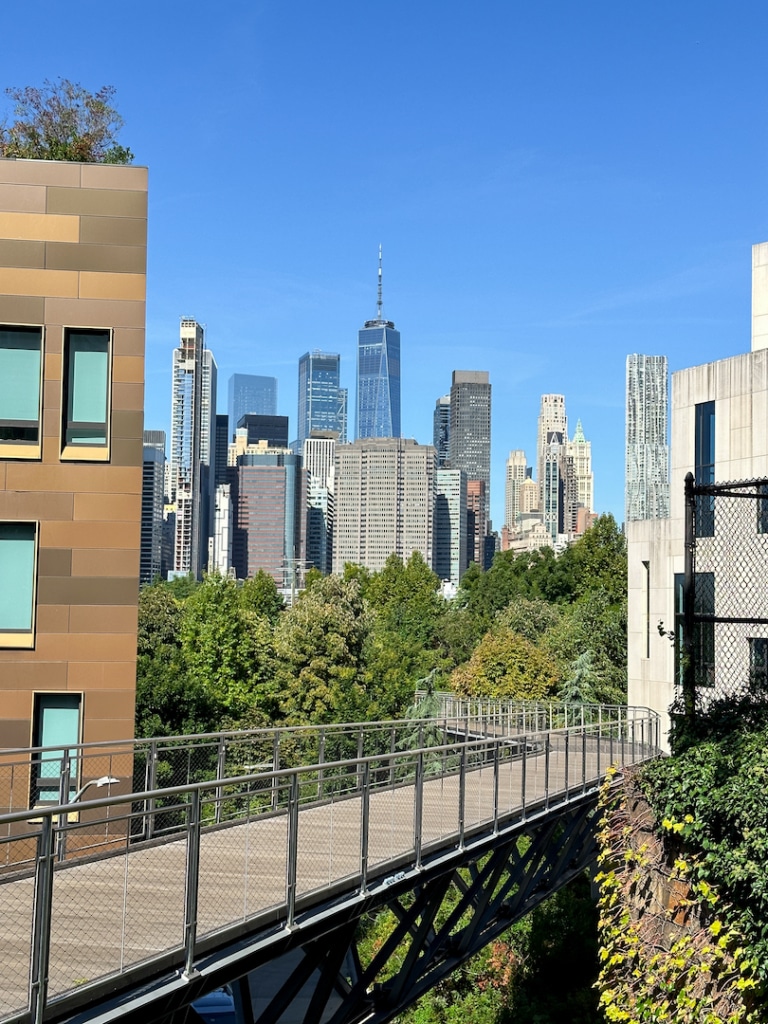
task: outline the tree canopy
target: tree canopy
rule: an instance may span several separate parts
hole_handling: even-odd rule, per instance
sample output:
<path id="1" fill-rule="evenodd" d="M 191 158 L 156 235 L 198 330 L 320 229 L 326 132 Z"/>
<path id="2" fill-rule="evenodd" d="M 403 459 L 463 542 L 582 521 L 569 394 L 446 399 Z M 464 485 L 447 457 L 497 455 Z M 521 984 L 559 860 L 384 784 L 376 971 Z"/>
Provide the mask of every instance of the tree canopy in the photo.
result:
<path id="1" fill-rule="evenodd" d="M 112 104 L 116 90 L 107 84 L 93 93 L 64 77 L 53 81 L 45 80 L 42 87 L 7 88 L 5 93 L 13 101 L 15 120 L 0 123 L 0 156 L 7 157 L 115 164 L 127 164 L 133 161 L 133 152 L 118 143 L 117 137 L 123 125 L 123 118 Z"/>

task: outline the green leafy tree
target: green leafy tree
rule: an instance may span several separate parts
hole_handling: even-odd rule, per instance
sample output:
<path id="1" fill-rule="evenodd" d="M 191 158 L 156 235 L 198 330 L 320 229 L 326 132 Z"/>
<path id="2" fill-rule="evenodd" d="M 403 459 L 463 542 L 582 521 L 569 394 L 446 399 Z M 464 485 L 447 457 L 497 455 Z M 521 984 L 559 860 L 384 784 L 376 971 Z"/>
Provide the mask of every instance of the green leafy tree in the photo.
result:
<path id="1" fill-rule="evenodd" d="M 266 619 L 275 625 L 285 607 L 285 603 L 272 576 L 260 568 L 254 577 L 244 580 L 240 589 L 240 603 L 242 608 Z"/>
<path id="2" fill-rule="evenodd" d="M 626 541 L 612 514 L 600 515 L 591 528 L 563 553 L 561 560 L 566 564 L 574 582 L 574 593 L 577 598 L 593 591 L 604 591 L 613 603 L 619 603 L 627 598 L 627 564 Z"/>
<path id="3" fill-rule="evenodd" d="M 181 642 L 184 659 L 190 679 L 202 685 L 230 716 L 236 718 L 254 704 L 273 704 L 275 699 L 273 680 L 274 653 L 272 630 L 267 619 L 242 608 L 236 582 L 217 574 L 209 574 L 186 601 L 181 626 Z"/>
<path id="4" fill-rule="evenodd" d="M 365 717 L 368 701 L 362 681 L 362 653 L 367 627 L 359 583 L 354 577 L 348 581 L 329 575 L 317 581 L 300 595 L 297 601 L 281 618 L 275 632 L 275 649 L 277 656 L 277 678 L 281 693 L 281 707 L 290 722 L 316 724 L 354 720 Z"/>
<path id="5" fill-rule="evenodd" d="M 455 692 L 463 696 L 536 700 L 552 696 L 560 682 L 556 668 L 548 657 L 528 639 L 507 629 L 497 628 L 486 633 L 467 663 L 453 671 L 451 678 L 451 685 Z"/>
<path id="6" fill-rule="evenodd" d="M 548 602 L 540 598 L 530 598 L 520 597 L 512 600 L 508 606 L 498 613 L 497 620 L 498 624 L 518 634 L 535 643 L 549 630 L 556 626 L 563 614 L 559 606 Z"/>
<path id="7" fill-rule="evenodd" d="M 599 681 L 593 665 L 593 659 L 592 652 L 588 650 L 581 654 L 571 663 L 569 673 L 558 694 L 559 699 L 567 703 L 596 703 L 596 687 Z"/>
<path id="8" fill-rule="evenodd" d="M 14 122 L 0 124 L 0 156 L 7 157 L 116 164 L 129 164 L 134 159 L 131 151 L 116 142 L 124 121 L 112 103 L 116 89 L 112 86 L 105 86 L 92 93 L 79 84 L 61 77 L 53 81 L 46 79 L 42 87 L 7 88 L 6 93 L 14 103 Z"/>

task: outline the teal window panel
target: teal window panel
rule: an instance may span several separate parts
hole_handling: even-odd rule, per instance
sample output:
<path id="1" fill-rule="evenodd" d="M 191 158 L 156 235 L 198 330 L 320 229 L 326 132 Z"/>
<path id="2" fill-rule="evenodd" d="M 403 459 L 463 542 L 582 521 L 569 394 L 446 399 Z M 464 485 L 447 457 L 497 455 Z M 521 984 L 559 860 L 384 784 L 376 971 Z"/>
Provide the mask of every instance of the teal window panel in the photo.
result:
<path id="1" fill-rule="evenodd" d="M 66 374 L 65 445 L 107 445 L 107 424 L 109 401 L 109 331 L 79 331 L 69 330 L 66 335 L 65 354 L 67 363 Z"/>
<path id="2" fill-rule="evenodd" d="M 0 441 L 26 441 L 37 442 L 39 438 L 42 351 L 42 330 L 38 328 L 12 327 L 0 327 Z"/>
<path id="3" fill-rule="evenodd" d="M 33 802 L 48 801 L 58 802 L 63 757 L 66 749 L 74 746 L 79 742 L 81 698 L 79 694 L 58 693 L 54 694 L 37 694 L 35 698 L 34 746 L 51 748 L 36 763 L 36 792 Z M 69 775 L 71 780 L 68 789 L 70 801 L 74 796 L 76 791 L 77 767 L 77 757 L 71 757 Z"/>
<path id="4" fill-rule="evenodd" d="M 35 566 L 36 527 L 34 523 L 13 523 L 1 522 L 0 527 L 0 632 L 31 631 L 33 627 Z"/>

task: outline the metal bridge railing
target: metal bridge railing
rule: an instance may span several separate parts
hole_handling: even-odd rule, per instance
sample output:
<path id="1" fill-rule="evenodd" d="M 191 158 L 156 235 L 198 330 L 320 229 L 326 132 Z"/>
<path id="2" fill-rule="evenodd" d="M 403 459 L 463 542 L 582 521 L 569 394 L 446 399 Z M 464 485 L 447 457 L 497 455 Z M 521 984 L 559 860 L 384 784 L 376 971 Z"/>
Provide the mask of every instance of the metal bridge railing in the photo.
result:
<path id="1" fill-rule="evenodd" d="M 397 870 L 419 870 L 423 859 L 436 850 L 462 849 L 471 836 L 531 815 L 552 812 L 594 788 L 611 764 L 630 765 L 658 754 L 658 717 L 646 709 L 622 709 L 621 718 L 608 713 L 597 723 L 516 734 L 499 726 L 477 739 L 450 718 L 399 725 L 392 743 L 392 723 L 373 723 L 351 757 L 189 782 L 176 786 L 10 813 L 0 817 L 0 860 L 7 866 L 0 880 L 0 1021 L 41 1021 L 49 1004 L 86 1006 L 120 975 L 136 976 L 168 965 L 191 972 L 200 955 L 244 927 L 253 932 L 266 922 L 290 928 L 299 916 L 332 896 L 363 894 Z M 418 736 L 438 725 L 451 740 L 418 745 Z M 384 751 L 366 753 L 366 738 L 387 735 Z M 338 735 L 351 742 L 353 734 L 341 726 Z"/>

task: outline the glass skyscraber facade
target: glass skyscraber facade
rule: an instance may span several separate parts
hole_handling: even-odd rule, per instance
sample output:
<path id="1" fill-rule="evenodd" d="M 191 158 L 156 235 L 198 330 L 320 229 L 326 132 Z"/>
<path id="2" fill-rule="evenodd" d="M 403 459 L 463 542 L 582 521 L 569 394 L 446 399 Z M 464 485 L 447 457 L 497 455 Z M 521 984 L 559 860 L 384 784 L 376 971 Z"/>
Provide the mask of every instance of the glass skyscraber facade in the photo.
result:
<path id="1" fill-rule="evenodd" d="M 340 443 L 346 443 L 346 390 L 340 388 L 340 358 L 338 354 L 315 351 L 305 353 L 299 360 L 298 395 L 298 428 L 297 439 L 301 446 L 313 431 L 332 432 L 338 433 Z"/>
<path id="2" fill-rule="evenodd" d="M 366 321 L 358 336 L 357 371 L 357 397 L 355 435 L 356 439 L 398 437 L 401 433 L 400 382 L 400 335 L 393 322 L 383 319 L 381 249 L 379 255 L 377 319 Z"/>

